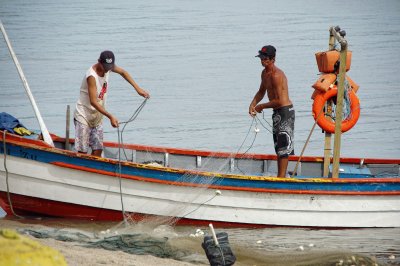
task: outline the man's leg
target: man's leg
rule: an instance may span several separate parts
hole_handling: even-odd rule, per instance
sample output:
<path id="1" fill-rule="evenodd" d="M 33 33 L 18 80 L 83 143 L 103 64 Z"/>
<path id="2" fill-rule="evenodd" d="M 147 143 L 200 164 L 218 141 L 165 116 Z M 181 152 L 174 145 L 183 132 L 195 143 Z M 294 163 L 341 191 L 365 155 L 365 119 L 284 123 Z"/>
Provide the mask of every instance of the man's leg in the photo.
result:
<path id="1" fill-rule="evenodd" d="M 76 151 L 80 153 L 84 153 L 86 154 L 88 152 L 89 144 L 90 128 L 74 119 L 75 131 L 75 141 L 74 146 Z"/>
<path id="2" fill-rule="evenodd" d="M 89 142 L 92 149 L 92 155 L 96 156 L 101 157 L 103 149 L 103 128 L 102 123 L 94 128 L 91 129 L 90 140 Z"/>
<path id="3" fill-rule="evenodd" d="M 283 156 L 285 157 L 278 157 L 278 177 L 286 177 L 287 168 L 288 164 L 288 156 Z"/>

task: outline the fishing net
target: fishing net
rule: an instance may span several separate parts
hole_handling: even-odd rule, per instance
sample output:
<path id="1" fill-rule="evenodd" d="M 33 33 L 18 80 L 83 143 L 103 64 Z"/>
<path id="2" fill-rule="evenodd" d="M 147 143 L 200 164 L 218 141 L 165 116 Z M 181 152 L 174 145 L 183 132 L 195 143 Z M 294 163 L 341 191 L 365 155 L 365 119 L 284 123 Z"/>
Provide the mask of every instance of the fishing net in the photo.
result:
<path id="1" fill-rule="evenodd" d="M 123 143 L 123 134 L 126 127 L 134 118 L 129 119 L 118 134 L 119 144 L 117 148 L 111 148 L 109 147 L 105 149 L 105 157 L 115 159 L 119 162 L 116 173 L 119 178 L 119 185 L 121 200 L 121 209 L 124 219 L 124 226 L 138 223 L 131 214 L 125 211 L 124 194 L 124 189 L 125 181 L 120 177 L 123 170 L 122 163 L 126 161 L 131 162 L 135 162 L 155 167 L 161 167 L 165 166 L 170 167 L 170 162 L 173 161 L 172 168 L 186 169 L 187 171 L 171 181 L 174 185 L 172 190 L 178 190 L 184 187 L 185 191 L 181 194 L 181 198 L 177 198 L 171 199 L 167 198 L 163 199 L 172 203 L 166 204 L 163 212 L 169 214 L 164 216 L 142 215 L 140 223 L 152 224 L 155 227 L 162 225 L 175 225 L 181 218 L 190 218 L 190 215 L 198 211 L 205 205 L 209 203 L 222 193 L 218 190 L 211 190 L 209 186 L 216 186 L 224 180 L 219 174 L 263 175 L 276 175 L 276 173 L 265 172 L 260 161 L 260 165 L 255 165 L 252 156 L 248 152 L 252 147 L 259 131 L 261 126 L 271 133 L 271 124 L 263 116 L 262 119 L 256 116 L 252 121 L 248 131 L 243 141 L 235 153 L 232 153 L 227 156 L 222 156 L 217 153 L 207 152 L 207 156 L 197 157 L 197 161 L 192 158 L 181 156 L 177 154 L 169 153 L 167 148 L 157 147 L 157 152 L 151 147 L 145 147 L 138 150 L 131 149 Z M 143 214 L 154 208 L 155 201 L 149 197 L 148 201 L 142 200 L 134 206 L 135 213 Z M 137 117 L 137 111 L 133 116 Z M 196 184 L 194 187 L 189 184 Z M 139 108 L 143 108 L 143 103 Z"/>
<path id="2" fill-rule="evenodd" d="M 193 256 L 193 252 L 181 247 L 175 247 L 171 238 L 161 234 L 157 231 L 151 230 L 147 226 L 147 232 L 137 233 L 139 228 L 129 227 L 118 225 L 114 227 L 98 233 L 91 233 L 86 231 L 74 229 L 37 228 L 23 229 L 19 229 L 19 233 L 30 235 L 38 239 L 51 238 L 59 241 L 70 242 L 74 242 L 81 247 L 92 248 L 99 248 L 112 251 L 122 251 L 130 254 L 141 255 L 150 255 L 162 258 L 166 258 L 195 263 L 205 263 L 203 256 Z M 122 232 L 115 231 L 119 228 Z M 141 226 L 140 230 L 145 229 Z M 176 234 L 175 238 L 179 238 Z"/>

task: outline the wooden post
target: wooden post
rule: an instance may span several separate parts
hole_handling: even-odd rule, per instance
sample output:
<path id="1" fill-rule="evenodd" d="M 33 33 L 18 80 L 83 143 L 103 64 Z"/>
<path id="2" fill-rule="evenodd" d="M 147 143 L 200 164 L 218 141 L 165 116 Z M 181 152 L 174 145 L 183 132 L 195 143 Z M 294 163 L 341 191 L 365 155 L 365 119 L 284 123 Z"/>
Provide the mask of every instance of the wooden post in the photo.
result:
<path id="1" fill-rule="evenodd" d="M 331 159 L 331 133 L 325 132 L 324 156 L 323 177 L 328 177 L 329 173 L 329 167 Z M 332 31 L 328 31 L 330 32 L 329 43 L 329 50 L 334 50 L 335 38 Z M 330 99 L 326 104 L 325 109 L 328 116 L 331 114 L 332 108 L 332 102 Z"/>
<path id="2" fill-rule="evenodd" d="M 339 178 L 340 147 L 341 149 L 341 129 L 343 109 L 344 91 L 344 84 L 346 72 L 347 45 L 347 42 L 335 29 L 331 28 L 331 30 L 334 34 L 339 42 L 341 46 L 340 59 L 339 76 L 338 81 L 338 87 L 336 109 L 335 131 L 334 142 L 333 166 L 332 173 L 332 178 Z"/>
<path id="3" fill-rule="evenodd" d="M 66 128 L 65 145 L 65 150 L 69 150 L 70 148 L 69 138 L 70 128 L 70 105 L 67 105 L 66 118 Z"/>

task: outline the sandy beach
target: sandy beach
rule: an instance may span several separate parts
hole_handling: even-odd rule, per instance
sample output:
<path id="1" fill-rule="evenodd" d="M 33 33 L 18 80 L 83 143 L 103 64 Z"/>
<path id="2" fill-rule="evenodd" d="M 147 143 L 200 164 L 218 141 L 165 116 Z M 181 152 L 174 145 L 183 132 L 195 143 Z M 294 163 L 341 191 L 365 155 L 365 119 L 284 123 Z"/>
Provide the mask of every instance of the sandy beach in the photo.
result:
<path id="1" fill-rule="evenodd" d="M 42 244 L 53 248 L 59 251 L 63 254 L 68 265 L 73 266 L 111 265 L 118 265 L 147 266 L 152 265 L 175 266 L 183 266 L 196 265 L 191 263 L 178 261 L 177 260 L 160 258 L 149 255 L 136 255 L 130 254 L 120 251 L 112 251 L 96 248 L 85 248 L 74 242 L 64 242 L 49 238 L 40 239 L 27 235 L 29 237 Z M 4 229 L 5 228 L 13 229 L 30 228 L 37 229 L 44 228 L 44 226 L 36 224 L 26 224 L 5 219 L 0 219 L 0 228 Z"/>

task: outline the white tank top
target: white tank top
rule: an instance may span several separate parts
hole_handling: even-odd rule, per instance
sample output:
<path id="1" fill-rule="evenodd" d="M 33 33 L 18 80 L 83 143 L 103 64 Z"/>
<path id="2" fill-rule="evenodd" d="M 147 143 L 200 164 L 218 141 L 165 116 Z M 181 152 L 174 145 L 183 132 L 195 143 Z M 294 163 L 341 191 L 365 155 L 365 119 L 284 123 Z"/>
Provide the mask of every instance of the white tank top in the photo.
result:
<path id="1" fill-rule="evenodd" d="M 109 76 L 109 72 L 105 73 L 104 77 L 98 76 L 95 70 L 91 66 L 87 71 L 82 81 L 80 92 L 80 96 L 77 102 L 74 114 L 74 118 L 81 123 L 86 125 L 90 127 L 95 127 L 102 122 L 103 115 L 98 111 L 90 104 L 90 100 L 88 90 L 87 77 L 92 76 L 95 78 L 97 91 L 97 100 L 104 108 L 106 103 Z"/>

